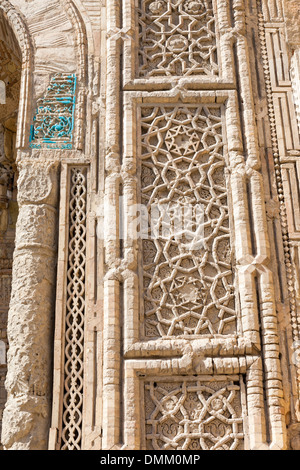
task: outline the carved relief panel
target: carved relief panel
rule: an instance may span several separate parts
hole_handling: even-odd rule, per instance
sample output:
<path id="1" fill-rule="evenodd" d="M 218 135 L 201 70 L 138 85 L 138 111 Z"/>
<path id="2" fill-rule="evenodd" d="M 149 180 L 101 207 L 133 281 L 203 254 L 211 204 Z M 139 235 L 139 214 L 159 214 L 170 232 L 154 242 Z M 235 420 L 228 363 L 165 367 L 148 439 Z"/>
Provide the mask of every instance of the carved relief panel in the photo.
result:
<path id="1" fill-rule="evenodd" d="M 173 0 L 145 1 L 139 0 L 137 10 L 139 30 L 138 70 L 137 75 L 141 77 L 203 75 L 213 76 L 219 74 L 216 40 L 215 14 L 212 0 L 203 1 L 185 0 L 181 1 Z"/>
<path id="2" fill-rule="evenodd" d="M 135 87 L 146 87 L 151 83 L 155 88 L 170 87 L 170 78 L 184 79 L 184 83 L 192 83 L 194 88 L 199 88 L 199 78 L 210 87 L 231 82 L 233 70 L 230 63 L 232 59 L 226 50 L 227 39 L 223 35 L 222 29 L 226 24 L 226 5 L 219 4 L 214 0 L 135 0 L 128 2 L 122 13 L 123 17 L 124 51 L 124 84 L 126 88 Z"/>
<path id="3" fill-rule="evenodd" d="M 87 137 L 86 157 L 76 153 L 74 162 L 62 162 L 59 258 L 58 281 L 63 287 L 57 300 L 57 321 L 55 337 L 55 367 L 53 418 L 50 440 L 50 448 L 69 449 L 101 448 L 110 449 L 212 450 L 286 448 L 286 429 L 281 350 L 278 320 L 277 269 L 273 261 L 274 239 L 281 241 L 276 223 L 270 222 L 277 209 L 275 200 L 265 202 L 269 187 L 274 185 L 275 176 L 268 175 L 261 135 L 271 133 L 266 149 L 284 162 L 279 194 L 292 194 L 299 170 L 296 157 L 299 150 L 299 139 L 292 98 L 283 32 L 275 13 L 281 15 L 279 0 L 262 2 L 266 25 L 255 2 L 210 0 L 107 0 L 101 20 L 101 74 L 82 81 L 86 64 L 82 52 L 77 94 L 79 107 L 75 108 L 75 77 L 74 73 L 53 75 L 49 88 L 37 109 L 31 135 L 31 148 L 71 149 L 74 128 L 76 150 L 83 148 L 84 88 L 87 81 L 90 98 L 100 79 L 101 95 L 89 102 L 87 126 L 93 135 Z M 250 50 L 260 36 L 268 96 L 269 116 L 259 111 L 253 88 L 261 72 L 251 72 Z M 283 245 L 293 260 L 299 256 L 297 215 L 300 209 L 294 193 L 285 204 L 292 206 L 286 218 L 295 244 Z M 99 8 L 83 2 L 87 10 L 94 11 L 91 24 L 99 26 L 97 19 Z M 105 229 L 101 241 L 97 230 L 101 223 Z M 294 331 L 298 328 L 293 308 Z M 91 72 L 92 52 L 87 66 Z M 93 194 L 89 196 L 88 175 Z M 91 171 L 87 170 L 91 156 Z"/>
<path id="4" fill-rule="evenodd" d="M 58 264 L 58 282 L 61 287 L 61 295 L 57 300 L 56 330 L 55 334 L 56 354 L 54 358 L 54 368 L 60 372 L 54 375 L 53 425 L 50 434 L 50 448 L 55 448 L 61 450 L 81 450 L 83 440 L 83 411 L 85 370 L 84 353 L 85 343 L 84 334 L 86 323 L 86 252 L 87 230 L 87 177 L 88 171 L 86 166 L 72 166 L 64 165 L 62 175 L 62 182 L 64 190 L 61 203 L 60 224 L 62 229 L 60 235 L 59 246 L 66 246 L 67 250 L 60 250 Z M 63 365 L 61 370 L 59 364 Z"/>
<path id="5" fill-rule="evenodd" d="M 75 102 L 76 78 L 76 74 L 58 73 L 51 77 L 51 81 L 43 98 L 39 99 L 36 113 L 31 127 L 30 142 L 30 147 L 40 149 L 40 148 L 57 149 L 72 149 L 74 124 Z"/>
<path id="6" fill-rule="evenodd" d="M 200 377 L 182 377 L 162 378 L 143 382 L 143 391 L 145 412 L 145 448 L 149 450 L 188 450 L 192 451 L 201 450 L 243 450 L 244 444 L 243 419 L 243 412 L 241 402 L 241 391 L 239 377 L 219 376 L 214 380 L 209 376 Z"/>
<path id="7" fill-rule="evenodd" d="M 86 255 L 86 195 L 87 189 L 86 168 L 74 167 L 70 169 L 70 185 L 69 208 L 70 212 L 69 227 L 69 245 L 67 271 L 65 324 L 64 353 L 64 388 L 61 443 L 61 450 L 80 450 L 82 439 L 82 419 L 84 362 L 83 358 L 84 348 L 85 304 L 85 277 Z"/>
<path id="8" fill-rule="evenodd" d="M 138 119 L 141 127 L 141 133 L 138 137 L 140 148 L 141 202 L 148 210 L 149 239 L 142 240 L 143 278 L 143 307 L 145 322 L 145 333 L 147 337 L 207 334 L 227 334 L 236 332 L 236 316 L 231 255 L 229 219 L 226 182 L 226 160 L 222 124 L 222 107 L 214 104 L 206 105 L 189 105 L 141 107 Z"/>

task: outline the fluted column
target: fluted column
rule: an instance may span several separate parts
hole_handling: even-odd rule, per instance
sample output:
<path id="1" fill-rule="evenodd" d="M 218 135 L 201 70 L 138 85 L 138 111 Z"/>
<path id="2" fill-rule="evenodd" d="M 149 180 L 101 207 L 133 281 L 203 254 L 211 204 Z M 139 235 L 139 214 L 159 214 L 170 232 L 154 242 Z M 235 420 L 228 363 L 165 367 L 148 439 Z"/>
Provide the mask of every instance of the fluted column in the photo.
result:
<path id="1" fill-rule="evenodd" d="M 16 230 L 16 238 L 13 265 L 13 276 L 10 306 L 8 316 L 8 331 L 9 349 L 8 353 L 6 387 L 8 397 L 3 416 L 2 441 L 5 449 L 47 449 L 51 400 L 53 320 L 55 293 L 56 244 L 57 188 L 57 164 L 41 159 L 31 159 L 27 159 L 19 162 L 18 196 L 19 212 Z"/>

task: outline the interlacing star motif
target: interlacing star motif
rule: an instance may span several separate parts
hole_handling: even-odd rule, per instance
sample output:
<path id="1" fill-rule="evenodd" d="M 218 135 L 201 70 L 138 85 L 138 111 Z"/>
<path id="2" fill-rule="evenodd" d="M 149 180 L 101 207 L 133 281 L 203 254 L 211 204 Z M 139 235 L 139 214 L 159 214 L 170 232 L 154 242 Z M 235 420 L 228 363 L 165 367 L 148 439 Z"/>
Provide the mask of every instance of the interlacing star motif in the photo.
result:
<path id="1" fill-rule="evenodd" d="M 169 107 L 159 106 L 142 109 L 142 132 L 141 177 L 142 201 L 147 207 L 152 224 L 148 239 L 143 242 L 144 310 L 146 336 L 154 337 L 163 336 L 232 334 L 236 330 L 236 318 L 229 232 L 229 219 L 226 188 L 224 147 L 222 135 L 221 110 L 218 105 L 202 106 L 183 106 Z"/>
<path id="2" fill-rule="evenodd" d="M 212 0 L 140 0 L 138 9 L 139 21 L 139 48 L 138 52 L 139 70 L 139 76 L 175 76 L 198 75 L 217 76 L 219 72 L 215 28 L 215 15 L 213 8 Z"/>
<path id="3" fill-rule="evenodd" d="M 242 412 L 240 398 L 240 385 L 231 380 L 214 382 L 214 383 L 197 380 L 186 379 L 181 381 L 170 382 L 166 380 L 146 382 L 145 387 L 146 434 L 146 449 L 167 450 L 234 450 L 243 448 L 243 441 Z"/>

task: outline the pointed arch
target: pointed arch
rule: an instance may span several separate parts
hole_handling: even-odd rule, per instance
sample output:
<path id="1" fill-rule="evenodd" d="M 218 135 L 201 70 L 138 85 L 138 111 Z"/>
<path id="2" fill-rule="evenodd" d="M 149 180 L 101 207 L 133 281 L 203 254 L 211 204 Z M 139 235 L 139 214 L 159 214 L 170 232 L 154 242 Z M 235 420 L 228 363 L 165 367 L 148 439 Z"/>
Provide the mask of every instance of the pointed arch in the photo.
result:
<path id="1" fill-rule="evenodd" d="M 19 107 L 17 135 L 16 140 L 16 148 L 24 148 L 28 140 L 30 126 L 29 123 L 30 101 L 32 84 L 30 71 L 33 69 L 33 50 L 27 25 L 21 13 L 7 0 L 0 0 L 0 11 L 12 29 L 18 42 L 21 51 L 22 59 L 22 68 L 21 83 Z"/>

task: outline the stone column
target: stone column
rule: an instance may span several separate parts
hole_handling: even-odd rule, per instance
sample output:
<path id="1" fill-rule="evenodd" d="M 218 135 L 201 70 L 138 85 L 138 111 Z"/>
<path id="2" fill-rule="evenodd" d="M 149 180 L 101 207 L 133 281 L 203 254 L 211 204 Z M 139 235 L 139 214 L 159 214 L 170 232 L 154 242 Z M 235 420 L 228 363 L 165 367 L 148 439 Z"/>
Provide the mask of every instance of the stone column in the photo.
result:
<path id="1" fill-rule="evenodd" d="M 7 399 L 3 417 L 2 441 L 5 449 L 18 450 L 40 450 L 47 449 L 51 400 L 53 320 L 55 294 L 56 250 L 57 184 L 57 164 L 40 158 L 28 159 L 19 162 L 18 196 L 19 212 L 16 230 L 16 238 L 13 264 L 12 287 L 7 329 L 9 345 L 7 365 L 8 369 L 6 381 Z"/>

